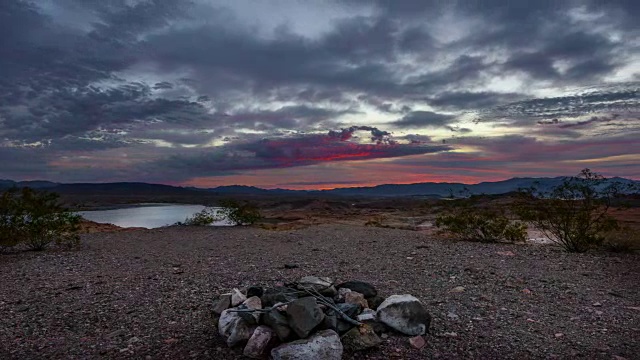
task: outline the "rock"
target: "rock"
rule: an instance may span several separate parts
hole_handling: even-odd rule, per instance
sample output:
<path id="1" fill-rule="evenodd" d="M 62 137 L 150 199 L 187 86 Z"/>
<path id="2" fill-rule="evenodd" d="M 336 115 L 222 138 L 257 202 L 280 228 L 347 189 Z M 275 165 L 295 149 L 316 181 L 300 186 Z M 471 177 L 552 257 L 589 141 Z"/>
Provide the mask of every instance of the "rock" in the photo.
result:
<path id="1" fill-rule="evenodd" d="M 276 309 L 273 309 L 268 312 L 264 314 L 262 318 L 265 325 L 268 325 L 275 333 L 282 342 L 286 341 L 290 338 L 291 334 L 291 330 L 288 323 L 286 316 Z"/>
<path id="2" fill-rule="evenodd" d="M 365 309 L 357 316 L 357 320 L 361 322 L 373 320 L 377 319 L 376 318 L 376 313 L 374 310 L 370 309 Z"/>
<path id="3" fill-rule="evenodd" d="M 286 303 L 286 302 L 294 300 L 298 297 L 296 294 L 291 294 L 291 291 L 283 287 L 277 287 L 271 288 L 266 289 L 261 297 L 261 300 L 264 307 L 270 307 L 280 302 Z"/>
<path id="4" fill-rule="evenodd" d="M 422 336 L 416 336 L 409 339 L 409 342 L 412 347 L 416 349 L 420 349 L 424 347 L 426 344 L 426 342 Z"/>
<path id="5" fill-rule="evenodd" d="M 248 298 L 239 290 L 234 288 L 232 291 L 231 300 L 231 307 L 235 307 L 239 305 L 244 302 Z"/>
<path id="6" fill-rule="evenodd" d="M 600 307 L 603 305 L 599 302 L 596 302 L 591 305 L 594 307 Z"/>
<path id="7" fill-rule="evenodd" d="M 351 290 L 346 288 L 340 288 L 342 289 L 338 289 L 338 294 L 336 297 L 336 301 L 339 302 L 344 302 L 345 300 L 345 295 L 350 292 L 351 292 Z"/>
<path id="8" fill-rule="evenodd" d="M 322 322 L 324 318 L 324 314 L 319 307 L 315 298 L 311 297 L 306 297 L 293 301 L 292 303 L 288 304 L 286 312 L 289 325 L 299 338 L 306 338 L 312 330 Z"/>
<path id="9" fill-rule="evenodd" d="M 255 296 L 260 297 L 263 295 L 264 291 L 262 287 L 256 286 L 252 286 L 247 289 L 247 295 L 246 295 L 248 298 L 253 297 Z"/>
<path id="10" fill-rule="evenodd" d="M 456 321 L 459 320 L 459 316 L 453 312 L 449 312 L 448 314 L 447 312 L 447 317 L 452 320 Z"/>
<path id="11" fill-rule="evenodd" d="M 332 330 L 337 331 L 338 325 L 338 317 L 333 310 L 327 310 L 329 311 L 325 312 L 325 316 L 323 321 L 322 328 L 324 330 Z"/>
<path id="12" fill-rule="evenodd" d="M 385 300 L 385 298 L 380 296 L 376 296 L 367 299 L 368 304 L 368 308 L 373 309 L 377 309 L 381 303 L 382 304 Z"/>
<path id="13" fill-rule="evenodd" d="M 218 297 L 218 299 L 214 301 L 212 310 L 214 314 L 219 315 L 225 310 L 229 308 L 231 305 L 231 299 L 232 295 L 230 294 L 223 294 Z"/>
<path id="14" fill-rule="evenodd" d="M 297 288 L 301 290 L 311 288 L 319 292 L 320 294 L 331 297 L 337 295 L 337 291 L 333 284 L 331 279 L 327 277 L 306 276 L 298 280 L 297 284 Z"/>
<path id="15" fill-rule="evenodd" d="M 371 298 L 377 296 L 377 292 L 376 288 L 372 285 L 368 283 L 360 281 L 349 281 L 340 284 L 336 286 L 337 289 L 346 288 L 361 294 L 366 298 Z"/>
<path id="16" fill-rule="evenodd" d="M 239 306 L 238 305 L 237 309 L 262 309 L 262 304 L 260 298 L 255 296 L 249 298 Z M 255 325 L 259 323 L 261 314 L 258 312 L 242 312 L 237 314 L 250 325 Z"/>
<path id="17" fill-rule="evenodd" d="M 276 334 L 272 329 L 267 326 L 261 325 L 256 328 L 244 349 L 243 354 L 248 357 L 253 358 L 262 358 L 266 355 L 268 350 L 270 346 L 273 346 L 276 338 Z"/>
<path id="18" fill-rule="evenodd" d="M 350 304 L 354 304 L 358 305 L 362 308 L 368 308 L 368 304 L 364 297 L 364 295 L 355 291 L 350 291 L 344 295 L 345 297 L 345 303 Z"/>
<path id="19" fill-rule="evenodd" d="M 449 291 L 452 293 L 460 293 L 465 291 L 465 288 L 462 286 L 458 286 Z"/>
<path id="20" fill-rule="evenodd" d="M 343 335 L 342 334 L 341 340 L 344 347 L 346 350 L 354 352 L 364 350 L 373 347 L 379 346 L 382 341 L 374 331 L 370 325 L 364 324 L 361 326 L 354 327 Z"/>
<path id="21" fill-rule="evenodd" d="M 286 343 L 271 350 L 271 357 L 275 360 L 341 360 L 343 352 L 343 346 L 337 333 L 331 330 L 324 330 L 317 333 L 310 338 Z"/>
<path id="22" fill-rule="evenodd" d="M 239 313 L 231 311 L 242 308 L 245 309 L 261 309 L 260 297 L 253 297 L 246 300 L 242 305 L 237 308 L 233 308 L 225 310 L 221 313 L 218 324 L 218 328 L 220 335 L 226 338 L 228 347 L 231 347 L 249 340 L 253 333 L 255 327 L 243 319 Z M 259 313 L 250 314 L 253 318 L 253 315 L 259 316 Z"/>
<path id="23" fill-rule="evenodd" d="M 294 269 L 299 267 L 298 265 L 294 264 L 285 264 L 284 267 L 286 269 Z"/>
<path id="24" fill-rule="evenodd" d="M 411 295 L 406 294 L 404 295 L 393 295 L 387 298 L 377 309 L 377 316 L 379 321 L 400 332 L 410 336 L 423 335 L 428 331 L 431 320 L 431 316 L 426 310 L 423 305 L 418 299 Z"/>

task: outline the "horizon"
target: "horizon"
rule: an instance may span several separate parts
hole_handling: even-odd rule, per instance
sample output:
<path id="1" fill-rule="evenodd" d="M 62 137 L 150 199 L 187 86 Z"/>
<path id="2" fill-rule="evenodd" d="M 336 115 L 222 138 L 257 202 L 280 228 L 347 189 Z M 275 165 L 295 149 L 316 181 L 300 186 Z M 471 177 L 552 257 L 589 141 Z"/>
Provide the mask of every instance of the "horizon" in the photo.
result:
<path id="1" fill-rule="evenodd" d="M 640 7 L 640 2 L 595 0 L 515 2 L 495 0 L 445 2 L 420 0 L 323 1 L 125 0 L 105 4 L 100 0 L 35 1 L 5 0 L 0 3 L 0 178 L 41 179 L 62 183 L 140 182 L 204 188 L 234 185 L 304 190 L 434 182 L 476 183 L 522 177 L 572 176 L 587 167 L 607 176 L 640 180 Z"/>
<path id="2" fill-rule="evenodd" d="M 186 186 L 167 183 L 156 183 L 132 181 L 112 182 L 57 182 L 40 179 L 26 180 L 0 179 L 0 181 L 12 181 L 17 183 L 24 182 L 46 182 L 66 185 L 89 184 L 95 184 L 99 185 L 104 184 L 127 183 L 132 183 L 152 185 L 161 185 L 186 188 L 191 187 L 204 190 L 213 189 L 220 187 L 252 187 L 260 189 L 269 190 L 307 191 L 321 191 L 343 189 L 357 188 L 362 187 L 367 188 L 385 185 L 407 185 L 430 184 L 450 184 L 477 185 L 483 183 L 492 183 L 520 179 L 551 179 L 575 176 L 576 175 L 561 175 L 540 177 L 530 176 L 522 176 L 506 178 L 497 180 L 468 183 L 449 181 L 411 182 L 413 183 L 383 183 L 371 185 L 353 186 L 324 187 L 308 188 L 293 188 L 271 187 L 264 187 L 242 184 L 231 184 L 221 185 L 209 188 L 205 188 L 193 186 Z M 636 179 L 620 176 L 613 176 L 606 179 L 622 178 L 622 179 L 640 182 L 640 179 Z"/>

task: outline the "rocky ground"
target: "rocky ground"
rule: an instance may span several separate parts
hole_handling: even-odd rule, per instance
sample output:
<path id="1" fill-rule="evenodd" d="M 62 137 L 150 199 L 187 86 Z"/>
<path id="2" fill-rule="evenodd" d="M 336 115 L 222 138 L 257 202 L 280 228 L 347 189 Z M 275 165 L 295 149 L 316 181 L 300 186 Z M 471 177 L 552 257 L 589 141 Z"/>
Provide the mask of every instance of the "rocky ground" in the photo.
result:
<path id="1" fill-rule="evenodd" d="M 297 230 L 277 231 L 254 228 L 176 228 L 83 234 L 83 249 L 75 251 L 26 252 L 0 255 L 0 359 L 138 358 L 143 359 L 241 359 L 240 352 L 228 349 L 211 321 L 211 301 L 215 294 L 228 291 L 233 287 L 293 280 L 305 275 L 327 276 L 339 281 L 358 279 L 373 283 L 382 295 L 410 293 L 422 299 L 433 316 L 431 332 L 426 338 L 426 346 L 419 351 L 411 347 L 406 336 L 392 335 L 376 350 L 344 355 L 344 359 L 503 358 L 557 358 L 634 359 L 640 352 L 640 254 L 567 254 L 552 246 L 487 244 L 434 240 L 430 233 L 347 225 L 320 225 Z M 285 270 L 284 264 L 293 264 L 299 267 Z"/>

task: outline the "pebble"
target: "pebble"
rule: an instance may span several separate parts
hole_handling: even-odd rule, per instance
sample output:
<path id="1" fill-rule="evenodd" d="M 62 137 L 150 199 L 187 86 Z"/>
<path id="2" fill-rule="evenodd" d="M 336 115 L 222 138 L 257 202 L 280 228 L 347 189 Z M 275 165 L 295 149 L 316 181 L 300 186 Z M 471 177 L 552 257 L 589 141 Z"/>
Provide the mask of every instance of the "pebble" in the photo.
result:
<path id="1" fill-rule="evenodd" d="M 427 344 L 422 336 L 414 336 L 416 337 L 411 337 L 409 340 L 410 345 L 414 348 L 416 349 L 420 349 L 424 347 Z"/>
<path id="2" fill-rule="evenodd" d="M 461 286 L 458 286 L 454 288 L 449 292 L 454 293 L 460 293 L 465 291 L 465 287 Z"/>

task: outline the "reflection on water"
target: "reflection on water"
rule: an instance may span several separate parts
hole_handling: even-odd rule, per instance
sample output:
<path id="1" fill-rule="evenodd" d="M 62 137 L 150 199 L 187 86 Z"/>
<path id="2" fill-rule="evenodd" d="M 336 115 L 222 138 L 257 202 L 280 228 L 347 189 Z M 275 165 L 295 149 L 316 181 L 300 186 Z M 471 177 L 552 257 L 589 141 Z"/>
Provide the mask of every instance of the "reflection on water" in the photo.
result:
<path id="1" fill-rule="evenodd" d="M 123 227 L 135 227 L 154 228 L 171 225 L 177 222 L 182 222 L 188 217 L 206 208 L 201 205 L 191 205 L 169 204 L 167 205 L 149 205 L 107 210 L 85 211 L 77 212 L 85 219 L 99 223 L 108 223 Z M 220 221 L 213 224 L 215 226 L 223 226 L 232 225 L 224 221 Z"/>

